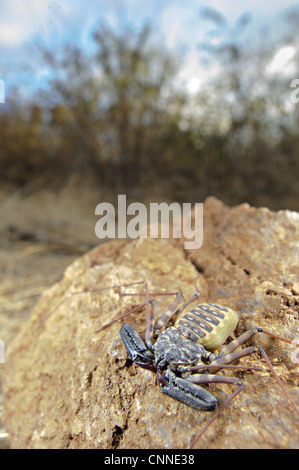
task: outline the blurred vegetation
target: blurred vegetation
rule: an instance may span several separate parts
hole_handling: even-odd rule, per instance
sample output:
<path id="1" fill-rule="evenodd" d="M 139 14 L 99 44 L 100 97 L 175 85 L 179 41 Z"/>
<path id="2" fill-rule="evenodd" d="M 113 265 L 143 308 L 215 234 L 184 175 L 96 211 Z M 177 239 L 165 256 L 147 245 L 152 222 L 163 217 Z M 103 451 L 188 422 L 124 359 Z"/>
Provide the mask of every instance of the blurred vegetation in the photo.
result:
<path id="1" fill-rule="evenodd" d="M 204 54 L 208 65 L 215 65 L 219 70 L 208 83 L 195 94 L 174 85 L 181 62 L 155 41 L 152 29 L 148 24 L 138 33 L 130 29 L 117 33 L 102 24 L 93 32 L 94 52 L 88 55 L 77 47 L 68 45 L 59 53 L 44 49 L 40 51 L 44 62 L 54 73 L 47 90 L 37 92 L 30 100 L 23 98 L 18 90 L 12 90 L 6 106 L 1 109 L 0 122 L 1 154 L 1 183 L 11 187 L 25 187 L 31 190 L 46 186 L 56 190 L 66 183 L 70 175 L 77 175 L 78 181 L 118 194 L 123 192 L 139 200 L 147 198 L 199 202 L 209 195 L 215 195 L 231 205 L 246 201 L 256 206 L 265 205 L 274 209 L 287 208 L 299 210 L 299 157 L 299 105 L 290 105 L 290 78 L 283 74 L 267 73 L 267 66 L 280 46 L 296 45 L 298 24 L 294 15 L 285 18 L 289 23 L 286 36 L 277 43 L 264 40 L 262 35 L 249 46 L 247 41 L 241 40 L 243 34 L 250 29 L 250 17 L 243 14 L 232 28 L 228 27 L 226 19 L 218 12 L 207 8 L 202 13 L 202 19 L 211 21 L 220 38 L 215 45 L 208 41 L 199 45 L 199 51 Z M 295 74 L 292 78 L 299 77 L 298 62 Z"/>

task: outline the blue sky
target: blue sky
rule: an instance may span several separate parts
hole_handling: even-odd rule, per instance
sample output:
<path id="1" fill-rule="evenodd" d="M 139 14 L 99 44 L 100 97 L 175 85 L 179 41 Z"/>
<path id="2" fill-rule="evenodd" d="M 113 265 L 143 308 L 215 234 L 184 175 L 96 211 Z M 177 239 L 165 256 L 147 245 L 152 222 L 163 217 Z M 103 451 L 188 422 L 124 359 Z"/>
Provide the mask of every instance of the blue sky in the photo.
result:
<path id="1" fill-rule="evenodd" d="M 169 49 L 184 51 L 184 58 L 179 79 L 194 91 L 201 85 L 196 78 L 200 68 L 197 45 L 203 40 L 217 41 L 217 35 L 212 23 L 203 21 L 199 14 L 202 8 L 209 6 L 221 12 L 228 19 L 228 25 L 232 27 L 241 13 L 248 12 L 252 15 L 250 31 L 257 33 L 264 26 L 277 27 L 277 34 L 282 11 L 296 4 L 292 1 L 284 0 L 213 0 L 208 2 L 199 0 L 85 0 L 61 0 L 57 1 L 39 0 L 0 0 L 0 77 L 8 88 L 12 82 L 22 87 L 23 80 L 32 87 L 39 86 L 45 81 L 49 73 L 46 67 L 36 63 L 32 51 L 32 43 L 39 43 L 54 50 L 67 40 L 77 44 L 88 50 L 91 46 L 90 31 L 101 19 L 116 29 L 125 22 L 137 30 L 141 28 L 146 21 L 150 21 L 158 41 L 162 41 Z M 28 73 L 25 69 L 28 64 L 33 68 Z M 254 37 L 246 37 L 249 42 L 253 41 Z"/>

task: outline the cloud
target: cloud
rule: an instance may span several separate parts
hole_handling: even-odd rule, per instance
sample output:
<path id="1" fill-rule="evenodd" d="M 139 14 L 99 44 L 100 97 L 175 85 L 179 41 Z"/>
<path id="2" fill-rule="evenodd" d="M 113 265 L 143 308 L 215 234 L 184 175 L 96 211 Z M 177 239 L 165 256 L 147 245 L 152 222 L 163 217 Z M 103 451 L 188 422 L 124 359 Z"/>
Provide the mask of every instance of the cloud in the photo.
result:
<path id="1" fill-rule="evenodd" d="M 8 45 L 13 45 L 21 43 L 24 39 L 25 36 L 24 31 L 19 24 L 15 23 L 0 23 L 0 42 L 4 43 Z"/>
<path id="2" fill-rule="evenodd" d="M 53 26 L 57 21 L 57 11 L 61 6 L 56 2 L 50 2 L 42 0 L 14 0 L 13 2 L 9 0 L 2 0 L 0 6 L 0 42 L 3 45 L 20 45 L 24 42 L 28 41 L 37 34 L 47 41 L 51 36 L 53 32 Z"/>
<path id="3" fill-rule="evenodd" d="M 269 65 L 267 66 L 266 71 L 267 73 L 272 75 L 275 74 L 280 73 L 284 75 L 293 75 L 296 71 L 296 66 L 293 60 L 296 54 L 296 50 L 294 46 L 285 46 L 280 48 L 279 48 Z"/>

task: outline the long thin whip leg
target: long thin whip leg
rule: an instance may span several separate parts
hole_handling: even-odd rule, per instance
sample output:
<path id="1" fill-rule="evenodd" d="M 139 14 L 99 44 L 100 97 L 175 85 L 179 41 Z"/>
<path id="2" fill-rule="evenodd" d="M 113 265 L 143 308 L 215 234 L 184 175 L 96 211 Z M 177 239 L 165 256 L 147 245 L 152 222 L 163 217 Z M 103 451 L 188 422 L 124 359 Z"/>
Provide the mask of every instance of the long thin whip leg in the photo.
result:
<path id="1" fill-rule="evenodd" d="M 294 410 L 297 414 L 299 417 L 299 410 L 297 406 L 292 398 L 284 386 L 280 378 L 275 371 L 273 366 L 268 357 L 265 351 L 260 347 L 258 347 L 259 352 L 260 354 L 266 362 L 271 372 L 278 384 L 281 388 L 285 396 L 290 403 Z"/>
<path id="2" fill-rule="evenodd" d="M 201 437 L 206 431 L 214 421 L 222 412 L 237 395 L 243 390 L 244 386 L 245 385 L 241 384 L 217 411 L 210 420 L 203 428 L 201 431 L 191 443 L 188 449 L 192 449 Z"/>

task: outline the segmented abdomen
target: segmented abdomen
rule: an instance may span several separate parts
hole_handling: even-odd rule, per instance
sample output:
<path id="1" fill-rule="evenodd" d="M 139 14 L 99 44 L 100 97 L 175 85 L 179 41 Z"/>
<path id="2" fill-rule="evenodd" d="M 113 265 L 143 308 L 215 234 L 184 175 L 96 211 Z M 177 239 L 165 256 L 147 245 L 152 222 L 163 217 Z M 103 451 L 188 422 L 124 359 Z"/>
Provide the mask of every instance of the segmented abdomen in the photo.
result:
<path id="1" fill-rule="evenodd" d="M 211 303 L 200 304 L 186 313 L 183 312 L 179 315 L 174 325 L 182 335 L 196 343 L 199 343 L 204 346 L 207 350 L 212 351 L 219 348 L 223 344 L 225 340 L 234 330 L 238 322 L 238 314 L 232 309 Z"/>

